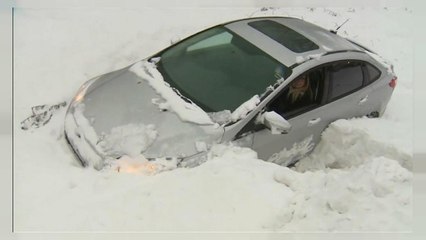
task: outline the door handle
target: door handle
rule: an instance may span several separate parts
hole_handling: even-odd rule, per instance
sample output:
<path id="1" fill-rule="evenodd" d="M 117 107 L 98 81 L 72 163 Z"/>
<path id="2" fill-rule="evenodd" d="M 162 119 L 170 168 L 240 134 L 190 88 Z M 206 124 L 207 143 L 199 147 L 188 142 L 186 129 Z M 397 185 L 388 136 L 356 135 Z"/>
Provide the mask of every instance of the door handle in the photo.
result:
<path id="1" fill-rule="evenodd" d="M 317 119 L 313 119 L 308 122 L 308 127 L 313 126 L 317 124 L 321 121 L 321 118 L 315 118 Z"/>
<path id="2" fill-rule="evenodd" d="M 359 105 L 361 105 L 365 103 L 368 99 L 368 95 L 364 97 L 359 101 Z"/>

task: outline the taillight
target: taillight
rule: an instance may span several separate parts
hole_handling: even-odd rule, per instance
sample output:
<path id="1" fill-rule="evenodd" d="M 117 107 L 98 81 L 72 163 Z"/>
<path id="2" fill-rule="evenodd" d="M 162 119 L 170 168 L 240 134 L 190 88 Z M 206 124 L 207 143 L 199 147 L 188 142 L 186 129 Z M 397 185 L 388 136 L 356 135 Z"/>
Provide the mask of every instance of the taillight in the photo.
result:
<path id="1" fill-rule="evenodd" d="M 392 80 L 389 82 L 389 86 L 392 88 L 395 88 L 397 83 L 397 78 L 395 75 Z"/>

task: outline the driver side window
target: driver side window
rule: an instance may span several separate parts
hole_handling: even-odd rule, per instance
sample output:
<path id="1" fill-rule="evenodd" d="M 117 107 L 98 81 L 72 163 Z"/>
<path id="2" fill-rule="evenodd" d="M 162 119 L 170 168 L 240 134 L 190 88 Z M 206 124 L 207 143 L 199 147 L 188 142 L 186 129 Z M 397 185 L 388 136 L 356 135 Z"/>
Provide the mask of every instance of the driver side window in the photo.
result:
<path id="1" fill-rule="evenodd" d="M 282 116 L 287 120 L 313 109 L 319 106 L 324 99 L 325 91 L 325 79 L 324 68 L 321 67 L 304 73 L 295 79 L 288 85 L 283 90 L 279 95 L 266 106 L 266 111 L 274 111 Z M 256 123 L 256 117 L 247 123 L 236 136 L 237 139 L 249 132 L 253 132 L 261 130 L 265 128 L 265 125 Z"/>
<path id="2" fill-rule="evenodd" d="M 321 104 L 321 101 L 323 97 L 324 81 L 324 72 L 322 68 L 318 68 L 305 73 L 295 78 L 292 82 L 287 85 L 281 93 L 276 99 L 272 101 L 268 108 L 268 111 L 274 111 L 279 114 L 283 116 L 284 118 L 289 119 L 312 109 Z"/>

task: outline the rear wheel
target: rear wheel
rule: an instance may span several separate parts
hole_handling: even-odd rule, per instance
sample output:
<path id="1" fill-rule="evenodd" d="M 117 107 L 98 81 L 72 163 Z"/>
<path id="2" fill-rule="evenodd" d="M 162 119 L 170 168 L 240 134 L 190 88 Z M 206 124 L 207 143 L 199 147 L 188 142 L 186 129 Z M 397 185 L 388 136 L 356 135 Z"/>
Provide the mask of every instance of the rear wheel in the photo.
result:
<path id="1" fill-rule="evenodd" d="M 374 111 L 370 113 L 366 116 L 369 118 L 378 118 L 380 115 L 378 111 Z"/>

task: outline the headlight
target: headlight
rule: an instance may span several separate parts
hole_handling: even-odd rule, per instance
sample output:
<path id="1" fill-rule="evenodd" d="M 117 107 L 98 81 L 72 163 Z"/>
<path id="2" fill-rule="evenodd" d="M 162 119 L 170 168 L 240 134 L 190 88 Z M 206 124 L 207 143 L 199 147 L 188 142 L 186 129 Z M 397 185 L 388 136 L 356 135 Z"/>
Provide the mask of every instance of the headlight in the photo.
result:
<path id="1" fill-rule="evenodd" d="M 84 98 L 86 92 L 90 85 L 94 82 L 100 78 L 100 76 L 93 78 L 85 82 L 79 89 L 77 93 L 73 99 L 71 103 L 72 104 L 78 103 L 82 101 Z"/>

